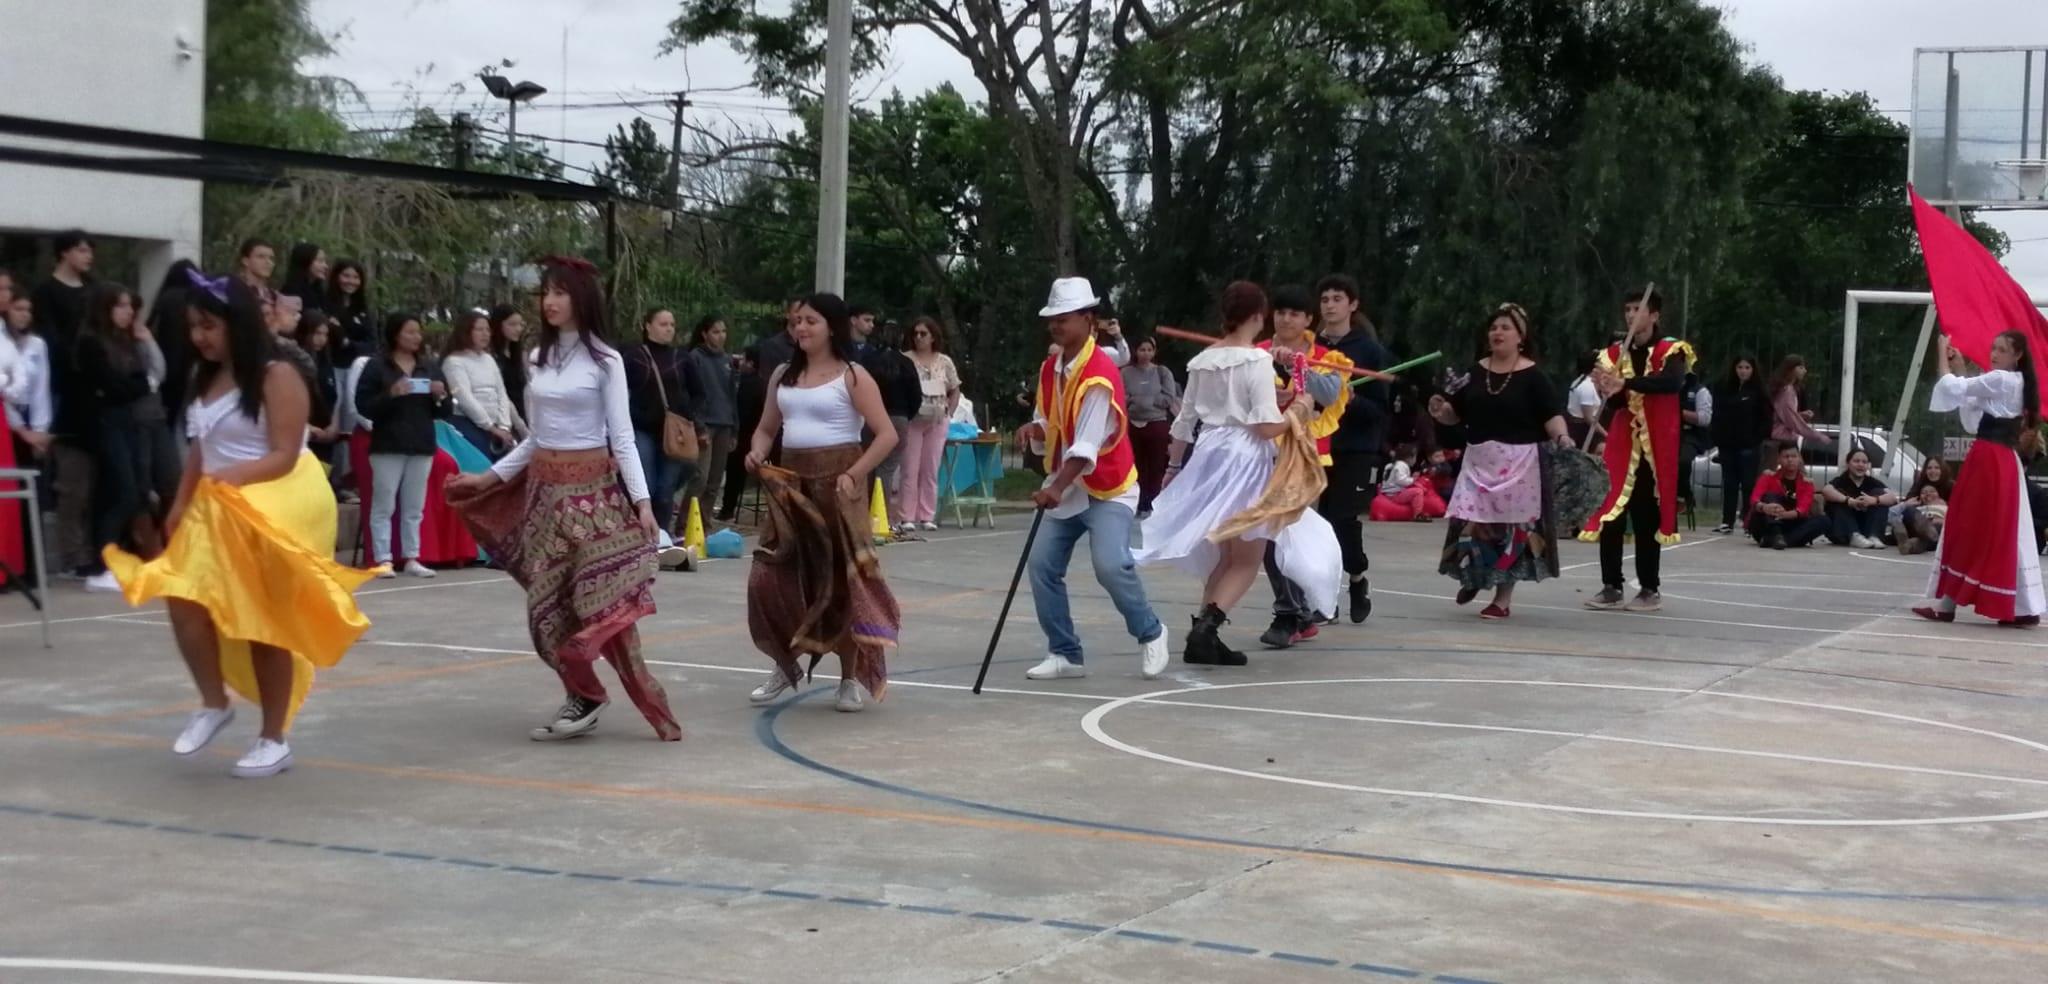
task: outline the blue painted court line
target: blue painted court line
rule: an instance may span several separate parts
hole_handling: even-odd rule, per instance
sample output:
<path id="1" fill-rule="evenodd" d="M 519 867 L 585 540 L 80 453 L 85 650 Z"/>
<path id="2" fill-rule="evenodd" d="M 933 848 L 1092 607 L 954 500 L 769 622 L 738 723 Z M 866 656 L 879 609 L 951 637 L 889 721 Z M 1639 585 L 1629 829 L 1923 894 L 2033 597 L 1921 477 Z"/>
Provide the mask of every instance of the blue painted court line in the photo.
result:
<path id="1" fill-rule="evenodd" d="M 832 896 L 792 889 L 574 871 L 346 844 L 328 844 L 277 837 L 267 838 L 226 831 L 205 831 L 181 826 L 0 803 L 0 813 L 115 826 L 128 830 L 177 833 L 371 859 L 440 863 L 462 868 L 546 877 L 564 877 L 596 884 L 627 884 L 672 890 L 735 894 L 916 914 L 1099 935 L 1106 940 L 1126 940 L 1147 945 L 1198 950 L 1243 957 L 1272 959 L 1303 965 L 1339 969 L 1347 965 L 1336 958 L 1259 948 L 1107 926 L 1089 922 L 988 911 L 967 911 L 935 905 L 893 904 L 882 900 L 847 896 Z M 1358 963 L 1349 968 L 1394 976 L 1417 978 L 1425 973 L 1380 965 Z M 1492 984 L 1469 978 L 1440 975 L 1433 979 L 1441 984 Z"/>
<path id="2" fill-rule="evenodd" d="M 1846 889 L 1806 889 L 1722 883 L 1630 878 L 1535 870 L 1274 843 L 1137 826 L 1024 810 L 919 789 L 821 763 L 784 743 L 777 730 L 778 717 L 796 705 L 828 692 L 827 688 L 814 688 L 766 707 L 756 722 L 756 738 L 764 747 L 800 767 L 875 790 L 972 811 L 1088 830 L 1136 834 L 1175 840 L 1298 855 L 1385 863 L 1417 868 L 1501 876 L 1539 881 L 1767 897 L 1914 903 L 1954 903 L 2048 907 L 2048 895 L 2000 896 L 1931 893 L 1901 893 Z M 1470 650 L 1388 647 L 1364 647 L 1345 651 L 1470 654 Z M 908 670 L 896 676 L 908 676 L 979 667 L 978 663 Z M 996 664 L 1029 662 L 1033 660 L 1002 660 Z"/>

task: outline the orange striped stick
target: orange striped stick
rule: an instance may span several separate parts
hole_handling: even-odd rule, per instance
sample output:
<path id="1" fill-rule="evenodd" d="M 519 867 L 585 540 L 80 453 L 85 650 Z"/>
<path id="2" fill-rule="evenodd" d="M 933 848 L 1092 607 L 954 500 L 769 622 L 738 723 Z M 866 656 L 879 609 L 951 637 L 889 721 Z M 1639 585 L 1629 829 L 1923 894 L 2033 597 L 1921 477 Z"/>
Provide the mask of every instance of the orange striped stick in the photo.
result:
<path id="1" fill-rule="evenodd" d="M 1346 372 L 1355 377 L 1391 382 L 1396 380 L 1395 376 L 1383 372 L 1357 367 L 1321 361 L 1315 361 L 1308 364 L 1328 370 Z M 1165 326 L 1155 326 L 1153 330 L 1158 334 L 1170 338 L 1210 345 L 1218 343 L 1222 339 L 1202 333 Z"/>

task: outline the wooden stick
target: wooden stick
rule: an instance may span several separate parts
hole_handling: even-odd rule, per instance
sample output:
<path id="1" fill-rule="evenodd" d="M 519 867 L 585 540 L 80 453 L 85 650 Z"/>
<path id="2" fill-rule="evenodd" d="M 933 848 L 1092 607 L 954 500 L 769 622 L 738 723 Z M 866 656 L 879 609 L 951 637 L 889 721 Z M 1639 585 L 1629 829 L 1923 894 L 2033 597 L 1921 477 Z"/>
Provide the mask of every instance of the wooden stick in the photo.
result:
<path id="1" fill-rule="evenodd" d="M 1395 377 L 1386 373 L 1354 366 L 1348 366 L 1322 361 L 1313 361 L 1309 365 L 1333 371 L 1342 371 L 1359 378 L 1384 381 L 1393 381 Z M 1221 339 L 1201 333 L 1165 326 L 1155 326 L 1154 332 L 1165 337 L 1194 342 L 1206 345 L 1213 345 L 1219 343 Z"/>

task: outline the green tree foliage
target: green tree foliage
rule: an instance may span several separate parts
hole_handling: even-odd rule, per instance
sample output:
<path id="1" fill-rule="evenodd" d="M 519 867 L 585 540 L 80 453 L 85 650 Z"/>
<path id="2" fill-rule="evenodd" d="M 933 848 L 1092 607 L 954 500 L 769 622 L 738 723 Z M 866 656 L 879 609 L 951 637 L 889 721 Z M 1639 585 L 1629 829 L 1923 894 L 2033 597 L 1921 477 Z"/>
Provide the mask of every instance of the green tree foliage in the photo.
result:
<path id="1" fill-rule="evenodd" d="M 673 204 L 671 180 L 671 152 L 666 142 L 644 118 L 634 118 L 629 125 L 619 125 L 605 141 L 605 163 L 598 181 L 630 197 L 647 202 Z"/>
<path id="2" fill-rule="evenodd" d="M 205 135 L 210 139 L 301 150 L 339 150 L 347 143 L 347 131 L 333 111 L 336 95 L 346 84 L 303 74 L 302 63 L 332 53 L 332 42 L 312 21 L 310 0 L 209 0 L 207 4 Z"/>

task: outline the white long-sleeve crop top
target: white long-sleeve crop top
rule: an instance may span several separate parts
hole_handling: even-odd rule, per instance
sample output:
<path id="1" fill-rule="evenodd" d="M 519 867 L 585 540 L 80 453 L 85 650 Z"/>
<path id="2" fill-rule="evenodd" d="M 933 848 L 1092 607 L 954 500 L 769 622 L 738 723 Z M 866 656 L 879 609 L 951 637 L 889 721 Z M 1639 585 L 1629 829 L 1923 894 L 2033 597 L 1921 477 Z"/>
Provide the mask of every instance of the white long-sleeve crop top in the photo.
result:
<path id="1" fill-rule="evenodd" d="M 651 498 L 638 454 L 629 408 L 628 390 L 623 358 L 614 348 L 598 343 L 605 358 L 599 363 L 576 334 L 565 332 L 560 337 L 553 357 L 544 364 L 539 351 L 530 356 L 529 379 L 526 392 L 528 437 L 491 468 L 500 479 L 508 480 L 522 474 L 535 450 L 583 450 L 608 446 L 629 497 L 636 504 Z"/>

